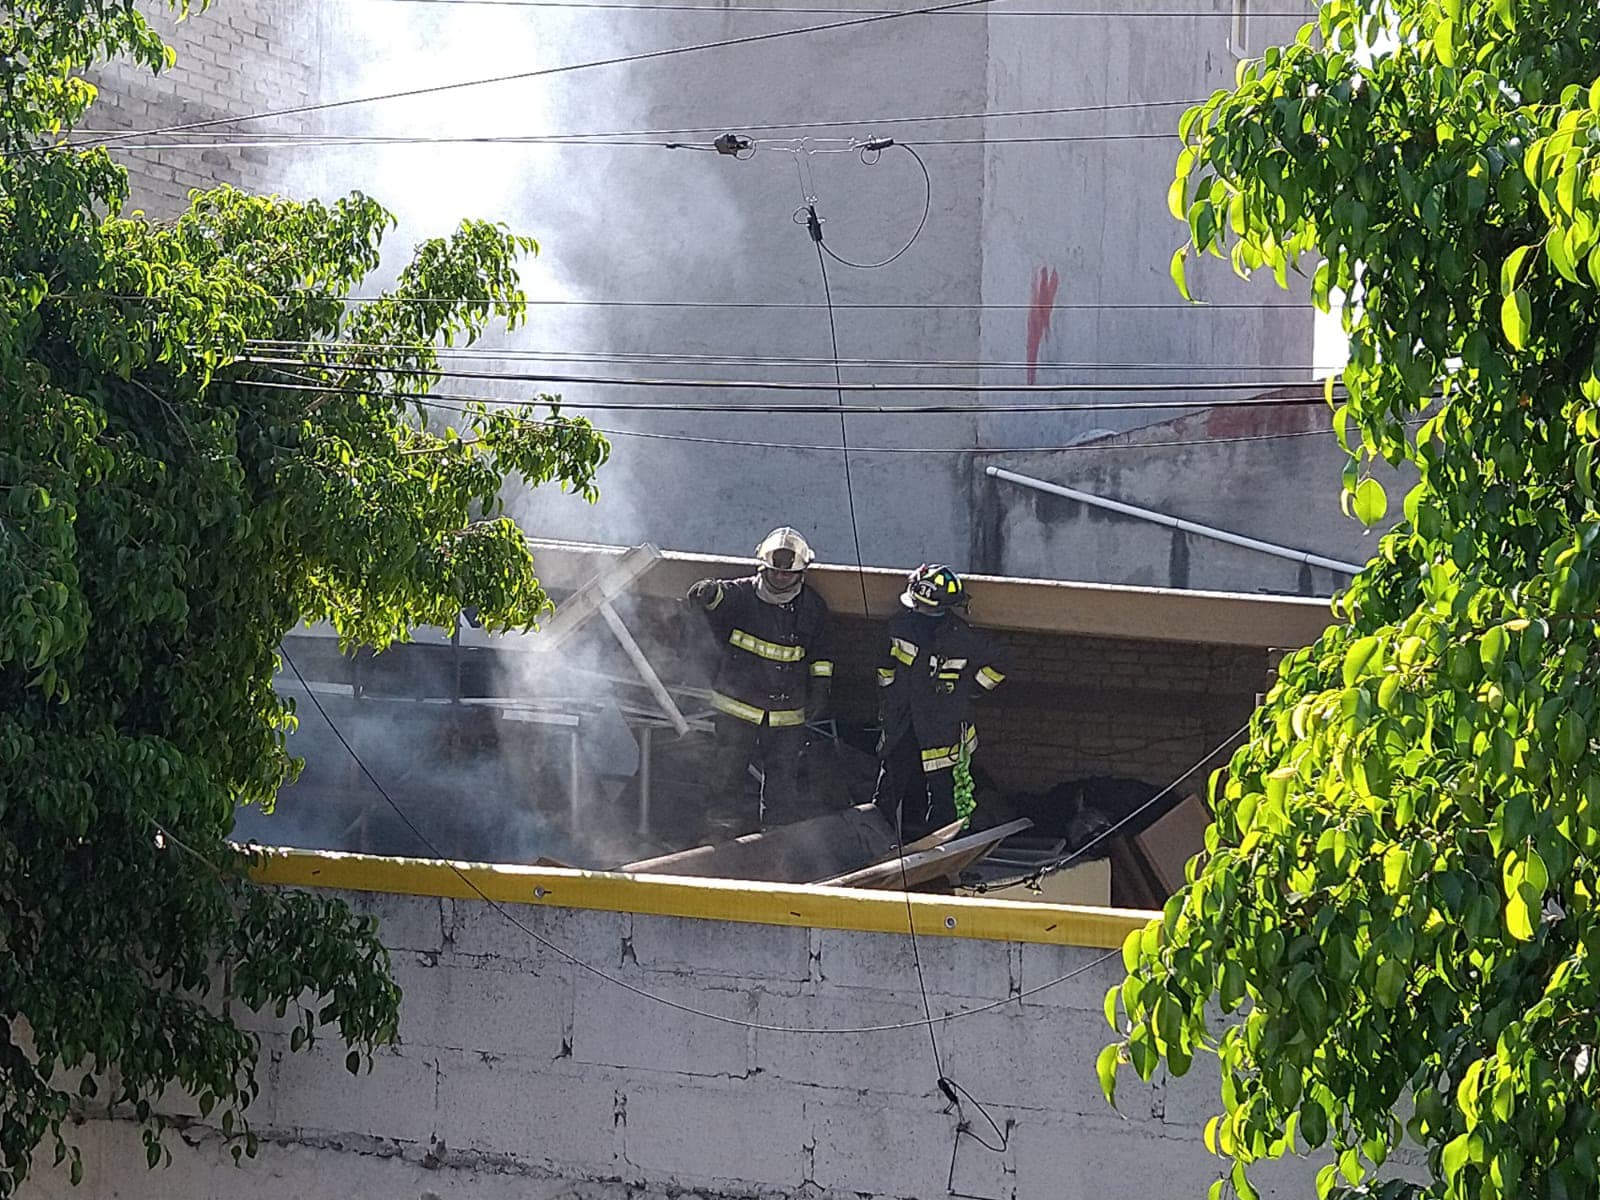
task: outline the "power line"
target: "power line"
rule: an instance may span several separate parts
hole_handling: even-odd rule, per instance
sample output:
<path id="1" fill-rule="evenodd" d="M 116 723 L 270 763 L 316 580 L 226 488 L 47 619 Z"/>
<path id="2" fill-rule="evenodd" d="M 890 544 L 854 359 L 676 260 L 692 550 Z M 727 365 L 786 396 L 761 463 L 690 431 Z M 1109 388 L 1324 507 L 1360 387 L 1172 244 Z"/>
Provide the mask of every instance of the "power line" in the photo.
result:
<path id="1" fill-rule="evenodd" d="M 1013 109 L 968 111 L 938 114 L 908 114 L 863 118 L 853 117 L 751 125 L 734 120 L 710 126 L 598 131 L 536 135 L 529 136 L 556 141 L 597 138 L 646 138 L 725 133 L 731 131 L 748 134 L 811 129 L 825 129 L 1016 118 L 1185 107 L 1201 104 L 1205 100 L 1195 98 Z M 387 140 L 379 137 L 298 133 L 291 131 L 264 131 L 258 134 L 194 129 L 169 131 L 178 136 L 198 138 L 243 137 L 292 141 L 309 138 L 333 140 L 360 138 L 363 142 Z M 76 130 L 75 134 L 148 136 L 159 130 Z M 403 140 L 406 135 L 387 135 Z"/>
<path id="2" fill-rule="evenodd" d="M 690 1015 L 737 1027 L 772 1033 L 830 1035 L 859 1035 L 919 1028 L 996 1009 L 1082 975 L 1120 955 L 1120 950 L 1109 952 L 1061 976 L 991 1003 L 945 1015 L 917 1020 L 851 1028 L 835 1027 L 796 1027 L 749 1021 L 699 1009 L 651 992 L 591 964 L 523 923 L 504 905 L 489 897 L 466 872 L 444 855 L 389 794 L 332 719 L 284 646 L 278 651 L 334 737 L 374 789 L 434 860 L 442 861 L 482 901 L 536 943 L 594 977 L 651 1002 Z"/>
<path id="3" fill-rule="evenodd" d="M 893 446 L 857 446 L 852 449 L 852 454 L 947 454 L 969 456 L 996 454 L 1054 453 L 1124 450 L 1152 451 L 1163 449 L 1273 441 L 1310 437 L 1331 437 L 1330 428 L 1275 433 L 1145 442 L 1119 442 L 1099 441 L 1049 445 L 966 447 Z M 839 447 L 833 445 L 732 439 L 716 437 L 597 427 L 597 431 L 607 436 L 745 448 L 770 449 L 801 452 L 838 453 Z M 443 408 L 440 410 L 462 413 L 467 410 Z M 542 426 L 549 422 L 531 422 Z"/>
<path id="4" fill-rule="evenodd" d="M 1082 441 L 1053 445 L 940 447 L 930 446 L 869 446 L 852 449 L 855 454 L 901 454 L 974 456 L 996 454 L 1099 452 L 1110 450 L 1152 450 L 1235 444 L 1330 436 L 1331 428 L 1259 434 L 1140 442 Z M 596 426 L 596 431 L 606 436 L 730 447 L 836 454 L 841 447 L 829 444 L 803 443 L 738 439 Z M 460 415 L 472 415 L 472 410 L 435 401 L 429 398 L 409 398 L 410 402 L 421 408 Z M 516 423 L 529 427 L 555 428 L 558 423 L 553 420 L 522 418 Z M 1407 425 L 1415 428 L 1421 421 L 1407 421 Z"/>
<path id="5" fill-rule="evenodd" d="M 391 146 L 469 145 L 527 145 L 566 148 L 591 147 L 631 147 L 710 150 L 712 146 L 692 146 L 637 139 L 579 139 L 516 135 L 421 135 L 370 137 L 354 135 L 334 139 L 311 136 L 290 141 L 166 142 L 143 143 L 115 138 L 63 143 L 64 148 L 90 148 L 105 145 L 118 151 L 200 150 L 285 147 L 294 149 L 343 148 L 360 145 Z M 1052 144 L 1149 141 L 1177 141 L 1176 134 L 1169 132 L 945 138 L 920 138 L 914 143 L 918 148 L 975 145 Z M 812 151 L 816 153 L 854 153 L 853 149 L 834 151 Z"/>
<path id="6" fill-rule="evenodd" d="M 710 310 L 821 310 L 824 306 L 816 302 L 794 301 L 619 300 L 611 299 L 550 298 L 522 300 L 527 307 L 559 307 Z M 1049 307 L 1053 311 L 1082 311 L 1086 310 L 1187 312 L 1283 310 L 1304 315 L 1312 312 L 1306 304 L 1294 302 L 1173 302 L 1056 302 Z M 1028 303 L 974 302 L 836 302 L 835 311 L 1033 311 L 1039 306 Z M 329 300 L 352 304 L 387 303 L 460 305 L 465 301 L 458 297 L 341 294 L 328 296 L 309 290 L 297 293 L 268 293 L 262 298 L 288 301 Z M 169 297 L 119 293 L 89 293 L 72 294 L 56 293 L 45 298 L 55 302 L 104 300 L 156 304 L 172 303 Z"/>
<path id="7" fill-rule="evenodd" d="M 914 969 L 936 1074 L 937 1085 L 959 1110 L 960 1101 L 953 1082 L 947 1076 L 932 1013 L 911 897 L 903 822 L 904 796 L 897 794 L 895 810 L 895 842 Z M 841 386 L 837 392 L 845 486 L 858 579 L 865 618 L 871 616 L 850 462 L 845 400 Z M 825 298 L 829 304 L 828 325 L 833 354 L 836 385 L 842 380 L 838 360 L 837 326 L 831 306 L 831 294 L 821 224 L 813 205 L 809 210 L 808 228 L 815 245 Z"/>
<path id="8" fill-rule="evenodd" d="M 923 159 L 910 144 L 894 142 L 887 148 L 895 148 L 909 154 L 916 163 L 923 180 L 923 198 L 922 211 L 910 236 L 900 247 L 878 261 L 867 263 L 854 261 L 840 255 L 828 247 L 822 236 L 823 219 L 816 214 L 815 198 L 804 185 L 809 177 L 804 160 L 797 155 L 795 161 L 805 194 L 802 201 L 808 212 L 818 254 L 830 258 L 844 266 L 860 270 L 875 270 L 891 265 L 913 247 L 926 227 L 930 215 L 933 188 L 931 176 Z M 881 160 L 884 146 L 867 144 L 861 146 L 859 151 L 863 165 L 872 166 Z M 834 313 L 824 265 L 824 287 L 830 331 L 834 325 Z M 836 336 L 834 342 L 834 358 L 836 381 L 839 373 Z"/>
<path id="9" fill-rule="evenodd" d="M 443 93 L 462 89 L 539 78 L 777 40 L 839 29 L 859 27 L 902 18 L 988 5 L 993 0 L 952 0 L 941 4 L 767 32 L 530 70 L 446 84 L 430 85 L 368 96 L 308 104 L 235 116 L 228 116 L 175 124 L 150 131 L 159 134 L 205 128 L 251 120 L 270 119 Z M 98 144 L 127 140 L 134 135 L 119 135 L 102 139 Z"/>
<path id="10" fill-rule="evenodd" d="M 786 367 L 813 366 L 831 367 L 835 360 L 818 356 L 737 354 L 718 355 L 677 352 L 575 351 L 469 347 L 436 347 L 433 352 L 442 359 L 472 361 L 530 361 Z M 1149 370 L 1154 371 L 1189 370 L 1197 371 L 1313 370 L 1322 364 L 1229 362 L 1225 363 L 1097 361 L 1075 360 L 1030 363 L 1022 360 L 867 358 L 844 358 L 836 361 L 844 367 L 971 370 L 1008 370 L 1053 369 L 1093 371 Z M 414 351 L 414 343 L 340 342 L 286 339 L 248 339 L 246 345 L 274 354 L 329 349 L 350 353 L 352 357 L 361 352 Z"/>
<path id="11" fill-rule="evenodd" d="M 1176 143 L 1178 139 L 1174 131 L 1159 132 L 1083 135 L 1053 135 L 955 138 L 918 138 L 914 144 L 919 148 L 942 146 L 1104 142 L 1139 141 L 1164 141 Z"/>
<path id="12" fill-rule="evenodd" d="M 518 372 L 476 372 L 455 370 L 408 368 L 407 373 L 446 379 L 466 379 L 521 383 L 634 387 L 652 390 L 831 391 L 874 393 L 952 392 L 986 394 L 1075 393 L 1224 392 L 1257 389 L 1305 389 L 1307 394 L 1290 397 L 1233 398 L 1206 402 L 1208 406 L 1275 407 L 1325 403 L 1321 390 L 1310 380 L 1190 380 L 1151 382 L 1008 384 L 891 381 L 830 384 L 824 381 L 798 381 L 637 378 Z M 580 407 L 593 408 L 713 411 L 832 412 L 830 406 L 802 403 L 760 405 L 688 402 L 657 406 L 646 403 L 586 401 Z M 1194 401 L 1172 400 L 1128 404 L 1006 405 L 1009 411 L 1096 411 L 1121 407 L 1143 409 L 1196 408 Z M 312 367 L 331 370 L 352 368 L 388 373 L 381 365 L 314 361 L 309 359 L 245 356 L 235 361 L 244 365 Z M 896 405 L 853 408 L 860 413 L 989 412 L 993 405 Z M 450 399 L 506 404 L 506 397 L 454 396 Z M 305 385 L 304 390 L 344 393 L 350 388 Z M 390 395 L 383 389 L 356 389 L 367 395 Z M 238 380 L 256 386 L 275 386 L 263 380 Z M 393 392 L 398 397 L 409 398 L 407 393 Z"/>
<path id="13" fill-rule="evenodd" d="M 851 465 L 847 420 L 847 406 L 843 390 L 837 323 L 833 307 L 827 259 L 832 256 L 845 265 L 856 265 L 835 255 L 825 246 L 822 221 L 818 215 L 813 197 L 808 194 L 803 197 L 808 235 L 814 243 L 826 310 L 838 412 L 843 475 L 853 547 L 864 617 L 870 619 L 872 615 L 864 564 Z M 896 803 L 896 844 L 913 964 L 939 1087 L 955 1100 L 955 1095 L 947 1078 L 932 1014 L 912 905 L 902 821 L 902 803 Z M 887 265 L 911 247 L 925 224 L 931 203 L 931 181 L 922 160 L 918 158 L 926 186 L 924 211 L 915 231 L 903 247 L 883 261 L 860 269 L 873 269 Z M 802 170 L 802 191 L 806 192 Z"/>
<path id="14" fill-rule="evenodd" d="M 733 17 L 747 13 L 773 13 L 890 15 L 902 10 L 792 5 L 724 5 L 672 3 L 643 3 L 626 0 L 384 0 L 393 3 L 427 4 L 448 7 L 562 8 L 641 11 L 704 12 Z M 1021 10 L 995 9 L 984 12 L 961 11 L 936 14 L 943 15 L 997 17 L 1043 17 L 1121 19 L 1130 18 L 1233 18 L 1231 11 L 1091 9 L 1041 9 Z M 1250 12 L 1251 18 L 1313 18 L 1305 10 L 1272 12 Z"/>
<path id="15" fill-rule="evenodd" d="M 827 271 L 821 224 L 813 206 L 810 210 L 809 233 L 815 244 L 827 310 L 830 342 L 834 365 L 835 391 L 839 416 L 841 450 L 850 522 L 864 617 L 870 619 L 871 613 L 852 480 L 845 399 L 839 362 L 837 325 L 831 304 L 831 287 Z M 918 972 L 920 985 L 921 977 L 919 961 Z"/>

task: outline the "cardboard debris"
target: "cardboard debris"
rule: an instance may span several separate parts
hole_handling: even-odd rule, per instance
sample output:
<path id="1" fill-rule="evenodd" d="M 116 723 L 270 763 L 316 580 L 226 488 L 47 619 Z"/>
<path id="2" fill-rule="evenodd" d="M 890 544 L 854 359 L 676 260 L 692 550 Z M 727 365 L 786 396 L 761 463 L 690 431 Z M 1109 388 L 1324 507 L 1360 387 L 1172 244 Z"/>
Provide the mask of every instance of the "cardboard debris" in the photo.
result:
<path id="1" fill-rule="evenodd" d="M 1134 839 L 1136 848 L 1167 895 L 1174 893 L 1185 884 L 1185 864 L 1203 850 L 1205 832 L 1211 821 L 1211 815 L 1203 802 L 1197 796 L 1191 795 L 1154 822 Z"/>

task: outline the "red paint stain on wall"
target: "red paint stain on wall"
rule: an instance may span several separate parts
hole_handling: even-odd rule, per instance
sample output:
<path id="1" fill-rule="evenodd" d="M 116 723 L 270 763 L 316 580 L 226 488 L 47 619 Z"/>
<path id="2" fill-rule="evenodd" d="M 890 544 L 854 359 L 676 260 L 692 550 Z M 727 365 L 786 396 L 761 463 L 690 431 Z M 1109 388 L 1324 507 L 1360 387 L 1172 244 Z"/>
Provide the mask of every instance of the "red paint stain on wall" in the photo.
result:
<path id="1" fill-rule="evenodd" d="M 1026 358 L 1027 366 L 1026 377 L 1029 384 L 1036 383 L 1038 353 L 1051 328 L 1054 301 L 1059 287 L 1059 276 L 1055 268 L 1041 267 L 1033 275 L 1029 310 L 1027 320 Z"/>

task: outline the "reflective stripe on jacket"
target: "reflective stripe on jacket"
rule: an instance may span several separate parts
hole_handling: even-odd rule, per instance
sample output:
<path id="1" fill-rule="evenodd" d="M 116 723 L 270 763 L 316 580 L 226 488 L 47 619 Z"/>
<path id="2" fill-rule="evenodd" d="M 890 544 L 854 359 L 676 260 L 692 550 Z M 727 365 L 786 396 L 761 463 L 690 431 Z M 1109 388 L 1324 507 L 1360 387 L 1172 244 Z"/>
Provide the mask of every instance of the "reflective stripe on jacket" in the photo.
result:
<path id="1" fill-rule="evenodd" d="M 706 617 L 722 648 L 713 686 L 712 705 L 720 711 L 752 723 L 779 726 L 803 724 L 810 679 L 832 677 L 833 665 L 825 650 L 829 614 L 826 604 L 812 588 L 804 586 L 794 599 L 782 605 L 764 602 L 756 593 L 756 578 L 719 581 L 716 593 L 706 607 Z"/>
<path id="2" fill-rule="evenodd" d="M 936 617 L 907 611 L 896 615 L 889 622 L 887 647 L 877 672 L 883 707 L 883 744 L 886 749 L 910 731 L 923 751 L 924 770 L 939 770 L 954 766 L 964 741 L 969 755 L 976 745 L 976 734 L 967 717 L 975 690 L 992 691 L 1010 670 L 1007 646 L 992 634 L 975 628 L 955 612 Z"/>

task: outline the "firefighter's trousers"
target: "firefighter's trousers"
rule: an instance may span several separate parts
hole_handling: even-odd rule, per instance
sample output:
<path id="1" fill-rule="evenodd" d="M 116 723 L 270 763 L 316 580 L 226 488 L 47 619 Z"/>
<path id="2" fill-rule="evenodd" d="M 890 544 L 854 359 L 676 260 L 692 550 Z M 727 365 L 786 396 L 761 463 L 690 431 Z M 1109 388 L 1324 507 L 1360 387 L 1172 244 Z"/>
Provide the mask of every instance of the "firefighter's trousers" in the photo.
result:
<path id="1" fill-rule="evenodd" d="M 913 732 L 909 730 L 880 754 L 880 770 L 874 802 L 894 826 L 898 809 L 903 843 L 908 843 L 956 821 L 954 765 L 944 766 L 934 770 L 924 770 L 922 750 Z"/>
<path id="2" fill-rule="evenodd" d="M 798 774 L 805 735 L 804 726 L 772 726 L 764 722 L 760 725 L 720 712 L 714 718 L 716 752 L 715 793 L 710 802 L 712 811 L 734 818 L 744 832 L 786 824 L 801 817 Z M 758 792 L 747 768 L 754 766 L 764 779 Z"/>

